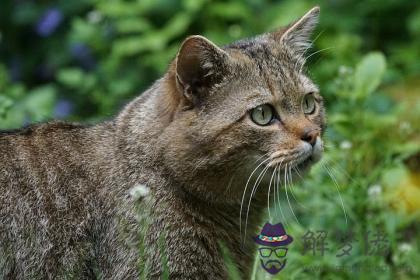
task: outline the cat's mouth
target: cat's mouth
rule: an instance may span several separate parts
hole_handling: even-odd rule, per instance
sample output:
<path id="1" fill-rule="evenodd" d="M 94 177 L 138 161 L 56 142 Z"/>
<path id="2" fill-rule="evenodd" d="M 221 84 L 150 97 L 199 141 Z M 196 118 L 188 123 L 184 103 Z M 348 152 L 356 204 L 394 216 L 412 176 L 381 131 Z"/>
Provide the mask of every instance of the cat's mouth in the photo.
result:
<path id="1" fill-rule="evenodd" d="M 305 171 L 317 161 L 315 160 L 312 156 L 312 155 L 305 159 L 301 162 L 295 165 L 295 168 L 299 170 L 303 170 Z"/>
<path id="2" fill-rule="evenodd" d="M 323 149 L 322 142 L 319 136 L 316 143 L 313 147 L 308 145 L 303 146 L 301 149 L 297 149 L 290 151 L 280 151 L 273 153 L 270 157 L 270 161 L 267 165 L 272 168 L 297 170 L 298 172 L 307 170 L 310 166 L 319 161 L 322 155 Z"/>
<path id="3" fill-rule="evenodd" d="M 293 170 L 296 169 L 301 170 L 305 170 L 317 161 L 315 159 L 312 155 L 308 154 L 310 155 L 303 155 L 299 157 L 291 159 L 277 159 L 273 160 L 269 163 L 267 165 L 272 168 L 277 168 L 282 170 L 285 169 L 289 169 Z"/>

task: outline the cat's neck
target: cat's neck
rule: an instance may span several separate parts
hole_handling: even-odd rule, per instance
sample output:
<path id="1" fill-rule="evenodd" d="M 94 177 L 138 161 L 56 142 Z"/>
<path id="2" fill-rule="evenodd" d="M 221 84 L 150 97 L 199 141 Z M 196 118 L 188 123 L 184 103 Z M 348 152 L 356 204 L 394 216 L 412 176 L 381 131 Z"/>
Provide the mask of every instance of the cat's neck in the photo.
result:
<path id="1" fill-rule="evenodd" d="M 239 269 L 246 275 L 248 275 L 255 248 L 254 237 L 261 222 L 264 212 L 264 207 L 262 203 L 252 203 L 247 212 L 247 203 L 244 204 L 244 214 L 240 215 L 241 205 L 236 203 L 216 203 L 203 200 L 187 192 L 182 188 L 173 185 L 161 184 L 149 193 L 147 201 L 144 205 L 153 205 L 148 210 L 154 213 L 143 213 L 145 220 L 150 220 L 150 216 L 159 221 L 164 221 L 166 229 L 178 235 L 193 239 L 204 240 L 203 242 L 209 244 L 219 244 L 220 241 L 229 251 L 230 256 L 235 259 Z M 145 211 L 141 208 L 141 212 Z"/>
<path id="2" fill-rule="evenodd" d="M 160 152 L 166 141 L 171 141 L 165 134 L 165 130 L 171 126 L 171 122 L 179 106 L 183 106 L 182 102 L 173 91 L 175 90 L 174 80 L 172 75 L 169 71 L 163 78 L 155 82 L 153 86 L 126 106 L 113 123 L 113 136 L 107 142 L 112 148 L 113 152 L 105 155 L 106 159 L 105 168 L 110 181 L 115 181 L 115 188 L 122 194 L 128 192 L 135 185 L 144 184 L 153 189 L 157 189 L 156 195 L 163 195 L 162 191 L 177 193 L 177 197 L 191 205 L 196 205 L 194 209 L 204 216 L 210 213 L 209 219 L 231 220 L 230 224 L 237 223 L 235 227 L 239 230 L 239 217 L 241 206 L 246 209 L 250 191 L 252 186 L 248 186 L 247 193 L 243 202 L 242 196 L 249 174 L 241 174 L 239 166 L 224 166 L 223 170 L 205 170 L 197 171 L 196 178 L 188 182 L 182 182 L 167 169 L 165 160 Z M 265 208 L 266 195 L 253 200 L 250 221 L 256 221 L 256 217 L 262 212 L 252 208 Z M 216 187 L 224 190 L 216 196 L 212 195 L 207 190 L 215 189 Z M 194 184 L 194 188 L 188 188 L 187 184 Z M 177 133 L 188 133 L 182 130 Z"/>
<path id="3" fill-rule="evenodd" d="M 222 202 L 238 206 L 242 201 L 242 191 L 247 183 L 248 176 L 247 169 L 240 166 L 230 166 L 228 162 L 216 169 L 209 169 L 205 166 L 194 170 L 195 174 L 187 181 L 182 182 L 185 176 L 180 180 L 180 176 L 167 168 L 168 155 L 164 155 L 164 147 L 172 140 L 169 132 L 188 134 L 188 131 L 181 131 L 174 128 L 172 122 L 175 116 L 184 106 L 182 98 L 176 90 L 174 72 L 170 70 L 164 77 L 157 81 L 146 91 L 126 106 L 116 118 L 113 123 L 112 136 L 107 142 L 112 148 L 112 153 L 104 155 L 107 159 L 105 165 L 111 171 L 110 175 L 127 181 L 131 184 L 138 184 L 148 180 L 152 174 L 163 179 L 169 184 L 181 187 L 187 184 L 194 185 L 195 191 L 193 196 L 206 201 Z M 222 189 L 216 197 L 206 191 L 215 187 Z M 177 163 L 177 155 L 173 155 L 173 162 Z M 200 151 L 196 150 L 196 158 L 200 157 Z M 237 194 L 238 188 L 241 193 Z"/>

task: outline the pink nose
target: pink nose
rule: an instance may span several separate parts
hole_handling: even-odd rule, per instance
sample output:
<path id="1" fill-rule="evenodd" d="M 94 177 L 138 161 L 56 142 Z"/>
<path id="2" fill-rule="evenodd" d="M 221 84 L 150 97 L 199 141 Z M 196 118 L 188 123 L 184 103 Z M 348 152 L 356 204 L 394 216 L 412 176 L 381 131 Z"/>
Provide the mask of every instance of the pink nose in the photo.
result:
<path id="1" fill-rule="evenodd" d="M 313 146 L 315 145 L 317 137 L 319 136 L 319 131 L 315 129 L 307 130 L 305 129 L 301 137 L 301 141 L 302 140 L 306 142 L 307 142 Z"/>

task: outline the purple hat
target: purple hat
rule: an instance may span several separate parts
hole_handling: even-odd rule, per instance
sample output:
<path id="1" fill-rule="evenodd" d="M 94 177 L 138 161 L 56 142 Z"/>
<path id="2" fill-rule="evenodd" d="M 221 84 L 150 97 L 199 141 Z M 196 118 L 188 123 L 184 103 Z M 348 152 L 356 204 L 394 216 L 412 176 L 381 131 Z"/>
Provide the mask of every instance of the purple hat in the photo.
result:
<path id="1" fill-rule="evenodd" d="M 254 237 L 254 241 L 258 244 L 266 246 L 270 246 L 274 247 L 287 245 L 291 243 L 293 240 L 292 236 L 286 234 L 285 230 L 282 224 L 280 223 L 273 225 L 269 224 L 271 223 L 266 223 L 262 229 L 261 234 L 258 235 Z"/>

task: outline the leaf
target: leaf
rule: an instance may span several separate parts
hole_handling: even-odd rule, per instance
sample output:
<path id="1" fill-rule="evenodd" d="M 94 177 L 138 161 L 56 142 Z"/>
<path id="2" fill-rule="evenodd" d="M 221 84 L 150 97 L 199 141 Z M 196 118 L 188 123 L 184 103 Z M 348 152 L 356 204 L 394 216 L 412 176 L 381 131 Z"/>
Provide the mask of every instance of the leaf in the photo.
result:
<path id="1" fill-rule="evenodd" d="M 383 54 L 378 52 L 374 52 L 367 54 L 357 66 L 356 68 L 354 77 L 355 81 L 355 98 L 363 98 L 371 93 L 377 88 L 380 83 L 386 68 L 386 60 Z"/>
<path id="2" fill-rule="evenodd" d="M 8 110 L 12 107 L 13 103 L 13 101 L 9 98 L 6 96 L 0 95 L 0 118 L 4 118 L 5 117 Z"/>
<path id="3" fill-rule="evenodd" d="M 98 27 L 95 25 L 91 24 L 84 20 L 80 18 L 77 18 L 72 21 L 72 27 L 73 31 L 71 37 L 72 41 L 75 42 L 88 42 L 92 40 L 92 38 L 93 38 L 97 37 L 99 33 L 98 31 Z"/>
<path id="4" fill-rule="evenodd" d="M 55 102 L 56 93 L 56 89 L 51 84 L 46 86 L 38 87 L 30 92 L 27 97 L 25 101 L 25 105 L 26 111 L 29 115 L 31 117 L 30 121 L 34 122 L 42 121 L 52 116 L 52 114 Z"/>
<path id="5" fill-rule="evenodd" d="M 146 51 L 155 51 L 163 49 L 166 44 L 166 38 L 161 35 L 161 34 L 157 32 L 155 33 L 150 33 L 146 35 L 142 36 L 132 36 L 121 39 L 116 40 L 113 46 L 113 55 L 120 56 L 129 56 L 137 54 Z"/>
<path id="6" fill-rule="evenodd" d="M 169 20 L 165 27 L 161 32 L 165 36 L 167 41 L 172 38 L 180 35 L 184 33 L 188 27 L 190 23 L 192 18 L 191 17 L 188 13 L 181 13 L 177 15 L 176 15 Z"/>
<path id="7" fill-rule="evenodd" d="M 3 94 L 3 91 L 5 91 L 10 81 L 9 80 L 8 71 L 7 73 L 7 68 L 2 64 L 0 64 L 0 94 Z"/>
<path id="8" fill-rule="evenodd" d="M 227 20 L 231 20 L 244 19 L 252 17 L 252 14 L 248 7 L 244 4 L 239 2 L 233 2 L 229 3 L 213 3 L 209 8 L 208 12 L 209 14 L 222 19 Z"/>
<path id="9" fill-rule="evenodd" d="M 183 0 L 183 5 L 186 10 L 190 12 L 195 12 L 202 8 L 202 7 L 207 0 Z"/>
<path id="10" fill-rule="evenodd" d="M 219 246 L 221 250 L 222 254 L 226 267 L 229 277 L 229 279 L 236 280 L 237 280 L 241 279 L 239 270 L 238 269 L 232 257 L 231 253 L 224 243 L 220 241 L 219 242 Z"/>
<path id="11" fill-rule="evenodd" d="M 138 33 L 146 31 L 151 29 L 151 25 L 147 19 L 141 18 L 130 17 L 128 18 L 122 18 L 117 20 L 115 25 L 116 29 L 119 33 Z"/>
<path id="12" fill-rule="evenodd" d="M 161 233 L 159 237 L 159 248 L 162 265 L 162 274 L 160 275 L 160 279 L 169 279 L 169 274 L 168 259 L 168 255 L 165 244 L 165 236 Z"/>
<path id="13" fill-rule="evenodd" d="M 69 87 L 76 88 L 81 84 L 83 80 L 84 74 L 80 69 L 76 68 L 68 68 L 60 70 L 57 76 L 58 81 L 64 85 Z"/>
<path id="14" fill-rule="evenodd" d="M 97 79 L 96 81 L 96 76 L 90 73 L 86 73 L 80 69 L 78 68 L 66 68 L 61 70 L 60 70 L 57 75 L 57 80 L 62 84 L 68 87 L 73 89 L 77 89 L 80 91 L 87 91 L 91 89 L 95 86 Z"/>
<path id="15" fill-rule="evenodd" d="M 141 1 L 128 3 L 127 2 L 111 1 L 105 1 L 103 2 L 99 2 L 96 8 L 102 13 L 106 16 L 112 17 L 116 17 L 135 16 L 139 14 L 140 8 L 145 5 L 143 5 L 139 3 Z M 152 1 L 143 1 L 149 3 Z M 147 10 L 143 11 L 146 12 Z"/>

